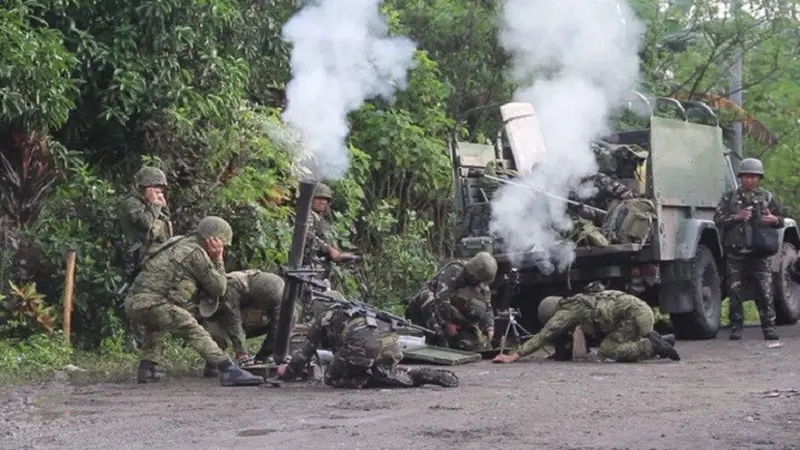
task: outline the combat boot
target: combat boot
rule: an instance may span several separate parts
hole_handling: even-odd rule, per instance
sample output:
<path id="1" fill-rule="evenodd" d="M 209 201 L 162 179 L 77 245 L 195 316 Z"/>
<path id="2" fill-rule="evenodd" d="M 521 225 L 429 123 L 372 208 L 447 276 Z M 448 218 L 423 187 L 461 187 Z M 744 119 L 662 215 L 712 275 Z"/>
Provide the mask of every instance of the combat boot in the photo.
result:
<path id="1" fill-rule="evenodd" d="M 729 336 L 729 340 L 741 340 L 742 338 L 742 325 L 735 324 L 731 324 L 730 332 Z"/>
<path id="2" fill-rule="evenodd" d="M 237 366 L 230 360 L 226 360 L 218 364 L 217 367 L 220 373 L 220 384 L 223 386 L 257 386 L 264 383 L 264 378 L 252 374 L 243 370 Z"/>
<path id="3" fill-rule="evenodd" d="M 674 334 L 667 334 L 665 335 L 661 335 L 661 338 L 665 341 L 671 346 L 675 346 L 676 342 L 676 339 Z"/>
<path id="4" fill-rule="evenodd" d="M 769 328 L 764 330 L 763 331 L 764 339 L 772 341 L 779 340 L 779 337 L 774 329 Z"/>
<path id="5" fill-rule="evenodd" d="M 408 372 L 413 381 L 415 386 L 419 386 L 427 384 L 433 384 L 445 387 L 457 387 L 459 384 L 459 380 L 455 373 L 451 371 L 445 370 L 426 368 L 413 368 Z"/>
<path id="6" fill-rule="evenodd" d="M 163 380 L 165 377 L 164 373 L 159 369 L 157 364 L 151 361 L 147 360 L 141 360 L 138 368 L 137 375 L 137 383 L 144 383 L 157 382 Z"/>
<path id="7" fill-rule="evenodd" d="M 219 374 L 216 367 L 213 363 L 206 361 L 205 364 L 203 372 L 203 377 L 206 378 L 213 378 L 219 375 Z"/>
<path id="8" fill-rule="evenodd" d="M 674 347 L 667 342 L 661 335 L 654 331 L 648 334 L 648 338 L 650 341 L 653 348 L 654 353 L 658 356 L 663 358 L 667 357 L 675 361 L 679 361 L 680 357 Z"/>

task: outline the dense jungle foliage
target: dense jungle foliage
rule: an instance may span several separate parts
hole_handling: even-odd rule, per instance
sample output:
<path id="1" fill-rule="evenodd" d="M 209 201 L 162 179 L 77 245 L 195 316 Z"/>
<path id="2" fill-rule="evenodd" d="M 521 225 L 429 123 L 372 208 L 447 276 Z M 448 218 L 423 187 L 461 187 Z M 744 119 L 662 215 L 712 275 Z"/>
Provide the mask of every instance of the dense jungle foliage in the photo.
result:
<path id="1" fill-rule="evenodd" d="M 0 10 L 0 185 L 2 200 L 0 290 L 3 308 L 0 331 L 5 338 L 26 338 L 59 328 L 67 249 L 78 249 L 72 341 L 81 348 L 93 349 L 124 338 L 128 326 L 115 292 L 122 285 L 120 233 L 116 205 L 132 188 L 132 174 L 146 162 L 165 169 L 171 184 L 167 194 L 178 235 L 188 232 L 206 213 L 224 216 L 232 223 L 236 237 L 226 257 L 229 270 L 255 267 L 273 271 L 286 260 L 291 234 L 295 181 L 279 118 L 289 77 L 289 45 L 281 39 L 281 27 L 297 9 L 296 0 L 3 0 Z M 515 86 L 508 75 L 511 61 L 498 42 L 497 22 L 500 0 L 384 0 L 383 7 L 394 32 L 409 36 L 419 45 L 409 85 L 392 104 L 371 101 L 350 115 L 352 167 L 346 179 L 331 183 L 336 195 L 331 212 L 342 247 L 367 254 L 363 266 L 338 268 L 346 293 L 388 306 L 411 295 L 451 252 L 451 180 L 446 138 L 457 125 L 474 138 L 493 135 L 495 107 L 461 121 L 465 112 L 478 106 L 510 100 Z M 733 19 L 720 13 L 727 1 L 635 0 L 631 4 L 648 26 L 641 55 L 643 92 L 713 102 L 728 127 L 733 119 L 745 119 L 745 154 L 765 159 L 768 185 L 793 212 L 800 203 L 800 194 L 793 188 L 799 181 L 800 36 L 796 0 L 746 0 L 744 12 Z M 744 49 L 744 113 L 721 100 L 730 94 L 727 70 L 736 47 Z"/>

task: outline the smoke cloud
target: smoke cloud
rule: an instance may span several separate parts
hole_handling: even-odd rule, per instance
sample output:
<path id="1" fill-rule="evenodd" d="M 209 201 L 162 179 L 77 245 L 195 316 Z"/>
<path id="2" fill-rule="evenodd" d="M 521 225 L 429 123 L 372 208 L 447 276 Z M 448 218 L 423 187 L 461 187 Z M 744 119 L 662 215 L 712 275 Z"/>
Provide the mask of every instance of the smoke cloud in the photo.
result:
<path id="1" fill-rule="evenodd" d="M 345 144 L 349 129 L 347 115 L 361 106 L 365 100 L 380 96 L 390 101 L 396 90 L 406 88 L 407 72 L 414 64 L 415 43 L 404 37 L 388 37 L 389 28 L 379 10 L 380 0 L 321 0 L 306 5 L 287 22 L 283 29 L 283 37 L 293 45 L 290 62 L 292 77 L 286 89 L 287 107 L 282 118 L 298 132 L 303 144 L 303 150 L 295 153 L 296 161 L 306 166 L 320 179 L 340 179 L 349 169 L 349 152 Z"/>
<path id="2" fill-rule="evenodd" d="M 506 185 L 498 190 L 492 205 L 491 231 L 504 240 L 509 252 L 541 251 L 545 258 L 537 263 L 539 269 L 548 274 L 555 270 L 563 271 L 574 260 L 574 245 L 562 239 L 561 233 L 572 229 L 572 223 L 566 212 L 567 203 L 535 192 L 542 191 L 565 198 L 575 191 L 584 199 L 593 194 L 591 188 L 581 185 L 581 179 L 596 172 L 598 168 L 589 142 L 609 133 L 609 121 L 614 110 L 626 101 L 637 84 L 639 63 L 638 52 L 645 27 L 636 17 L 625 0 L 510 0 L 505 3 L 501 19 L 501 42 L 513 58 L 513 72 L 517 80 L 524 86 L 515 93 L 515 100 L 532 103 L 539 121 L 547 150 L 544 159 L 518 181 L 528 187 Z"/>

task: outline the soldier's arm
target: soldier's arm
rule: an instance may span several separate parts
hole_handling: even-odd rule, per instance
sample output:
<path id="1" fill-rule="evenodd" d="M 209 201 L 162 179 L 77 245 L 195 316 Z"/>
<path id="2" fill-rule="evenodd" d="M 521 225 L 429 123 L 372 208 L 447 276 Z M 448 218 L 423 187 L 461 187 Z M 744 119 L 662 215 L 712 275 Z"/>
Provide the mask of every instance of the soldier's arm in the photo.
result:
<path id="1" fill-rule="evenodd" d="M 224 263 L 222 259 L 212 261 L 204 249 L 199 247 L 189 255 L 187 259 L 187 267 L 199 284 L 210 296 L 221 297 L 225 294 L 227 287 L 227 280 Z"/>
<path id="2" fill-rule="evenodd" d="M 782 228 L 784 225 L 784 218 L 786 214 L 785 210 L 780 203 L 779 203 L 774 195 L 772 195 L 768 207 L 771 214 L 778 217 L 778 222 L 772 226 L 778 228 Z"/>
<path id="3" fill-rule="evenodd" d="M 578 324 L 578 316 L 570 310 L 559 309 L 545 325 L 542 330 L 527 341 L 519 348 L 517 352 L 521 358 L 529 355 L 537 351 L 546 345 L 551 344 L 560 336 L 574 326 Z"/>
<path id="4" fill-rule="evenodd" d="M 328 313 L 323 317 L 313 322 L 307 334 L 305 343 L 301 349 L 295 351 L 292 356 L 288 366 L 289 372 L 295 374 L 301 370 L 311 358 L 316 351 L 322 339 L 324 328 L 328 320 Z"/>
<path id="5" fill-rule="evenodd" d="M 154 222 L 160 215 L 162 211 L 162 206 L 157 204 L 151 203 L 144 204 L 138 200 L 131 198 L 124 203 L 124 212 L 128 217 L 132 224 L 143 231 L 148 232 L 152 227 Z"/>
<path id="6" fill-rule="evenodd" d="M 717 227 L 724 230 L 729 229 L 736 225 L 735 214 L 730 209 L 731 193 L 728 192 L 723 195 L 718 203 L 715 211 L 714 220 Z"/>

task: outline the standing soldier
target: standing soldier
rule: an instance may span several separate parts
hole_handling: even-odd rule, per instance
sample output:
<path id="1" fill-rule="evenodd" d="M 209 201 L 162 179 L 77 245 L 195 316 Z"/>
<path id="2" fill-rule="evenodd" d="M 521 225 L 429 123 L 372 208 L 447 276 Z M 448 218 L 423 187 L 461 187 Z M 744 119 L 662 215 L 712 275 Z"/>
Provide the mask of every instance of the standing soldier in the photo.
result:
<path id="1" fill-rule="evenodd" d="M 414 368 L 408 369 L 397 367 L 404 356 L 398 344 L 398 337 L 389 324 L 376 319 L 367 312 L 355 310 L 342 303 L 334 303 L 327 308 L 322 315 L 313 322 L 308 334 L 308 339 L 303 348 L 294 352 L 290 361 L 278 367 L 278 376 L 284 378 L 293 378 L 300 373 L 319 347 L 334 352 L 334 359 L 325 371 L 324 380 L 327 385 L 337 388 L 357 389 L 375 387 L 415 387 L 427 384 L 435 384 L 446 387 L 458 387 L 458 377 L 451 371 L 426 368 Z"/>
<path id="2" fill-rule="evenodd" d="M 132 282 L 143 260 L 171 237 L 173 232 L 164 191 L 167 186 L 167 178 L 162 170 L 152 167 L 144 167 L 135 174 L 135 182 L 138 192 L 125 200 L 121 206 L 120 219 L 122 228 L 129 245 L 124 255 L 125 272 L 128 277 L 128 283 Z"/>
<path id="3" fill-rule="evenodd" d="M 605 289 L 601 283 L 594 282 L 587 286 L 586 292 L 567 298 L 553 296 L 545 298 L 540 304 L 538 310 L 539 319 L 544 325 L 542 330 L 524 343 L 514 354 L 496 356 L 493 362 L 504 363 L 514 362 L 537 351 L 547 345 L 553 345 L 566 334 L 572 333 L 578 326 L 588 336 L 606 335 L 597 350 L 600 358 L 621 362 L 634 362 L 658 356 L 680 361 L 680 357 L 670 341 L 653 330 L 654 322 L 654 315 L 650 306 L 640 299 L 624 292 Z"/>
<path id="4" fill-rule="evenodd" d="M 219 309 L 210 317 L 202 321 L 202 325 L 208 330 L 214 340 L 223 350 L 232 347 L 237 361 L 241 364 L 249 361 L 249 356 L 245 345 L 247 336 L 265 336 L 260 350 L 255 356 L 255 360 L 267 361 L 274 351 L 275 340 L 280 309 L 285 283 L 283 279 L 277 275 L 257 270 L 247 270 L 227 273 L 227 290 L 219 301 Z M 204 377 L 213 377 L 216 370 L 215 364 L 207 361 L 204 371 Z"/>
<path id="5" fill-rule="evenodd" d="M 145 383 L 160 380 L 164 376 L 157 367 L 162 357 L 165 333 L 173 333 L 184 338 L 205 360 L 215 364 L 220 372 L 220 381 L 223 386 L 246 385 L 257 385 L 263 383 L 264 379 L 240 370 L 219 347 L 208 333 L 187 309 L 190 299 L 196 298 L 201 289 L 214 299 L 226 293 L 227 283 L 223 257 L 224 245 L 230 245 L 232 238 L 232 229 L 226 221 L 218 217 L 210 216 L 201 220 L 193 234 L 173 239 L 151 255 L 134 281 L 125 299 L 124 305 L 126 313 L 133 322 L 142 328 L 144 334 L 137 377 L 138 382 Z"/>
<path id="6" fill-rule="evenodd" d="M 454 348 L 470 351 L 487 347 L 493 338 L 494 317 L 491 304 L 491 292 L 488 285 L 494 280 L 497 269 L 497 263 L 493 256 L 487 252 L 480 252 L 466 261 L 456 260 L 449 263 L 429 282 L 425 288 L 411 299 L 404 315 L 411 322 L 437 332 L 441 337 L 439 344 Z"/>
<path id="7" fill-rule="evenodd" d="M 718 228 L 723 231 L 723 240 L 726 256 L 726 279 L 729 302 L 730 340 L 741 340 L 743 324 L 742 283 L 749 275 L 756 280 L 757 301 L 763 334 L 766 340 L 777 340 L 778 336 L 775 330 L 775 315 L 771 275 L 768 257 L 753 254 L 752 244 L 753 226 L 781 228 L 784 224 L 782 208 L 772 193 L 759 186 L 764 174 L 762 162 L 754 157 L 741 160 L 738 176 L 740 180 L 740 187 L 724 193 L 717 207 L 714 219 Z"/>

